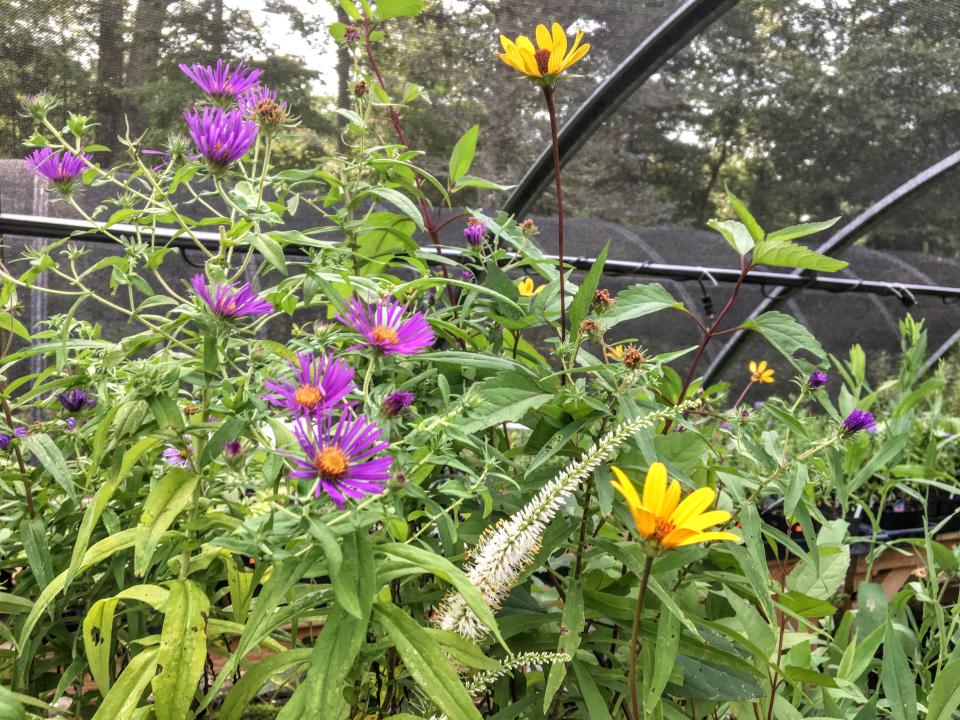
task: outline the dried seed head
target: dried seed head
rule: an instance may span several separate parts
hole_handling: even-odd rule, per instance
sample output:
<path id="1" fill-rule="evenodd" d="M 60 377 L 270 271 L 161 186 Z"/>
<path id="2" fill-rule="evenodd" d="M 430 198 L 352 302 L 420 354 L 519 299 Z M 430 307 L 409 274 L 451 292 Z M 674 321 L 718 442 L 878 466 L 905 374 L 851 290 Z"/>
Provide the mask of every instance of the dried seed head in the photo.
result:
<path id="1" fill-rule="evenodd" d="M 616 301 L 607 289 L 599 289 L 595 291 L 593 298 L 593 307 L 598 313 L 602 313 L 613 305 Z"/>

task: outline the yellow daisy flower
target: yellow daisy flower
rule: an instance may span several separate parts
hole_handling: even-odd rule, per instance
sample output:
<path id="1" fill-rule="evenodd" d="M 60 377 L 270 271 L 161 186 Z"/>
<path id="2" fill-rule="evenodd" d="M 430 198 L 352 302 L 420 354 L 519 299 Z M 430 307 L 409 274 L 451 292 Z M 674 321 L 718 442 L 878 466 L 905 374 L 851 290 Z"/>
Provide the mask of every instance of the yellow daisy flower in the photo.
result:
<path id="1" fill-rule="evenodd" d="M 674 480 L 668 485 L 668 474 L 664 464 L 656 461 L 649 469 L 644 483 L 642 500 L 628 477 L 617 467 L 611 468 L 617 479 L 611 483 L 626 499 L 640 536 L 662 549 L 676 548 L 708 541 L 723 540 L 739 542 L 740 538 L 735 534 L 719 531 L 706 531 L 709 527 L 721 524 L 731 519 L 730 513 L 720 510 L 707 511 L 717 495 L 712 488 L 704 487 L 696 490 L 680 502 L 681 490 L 678 480 Z"/>
<path id="2" fill-rule="evenodd" d="M 609 346 L 605 353 L 607 359 L 612 360 L 619 361 L 623 360 L 626 348 L 621 344 L 619 345 Z"/>
<path id="3" fill-rule="evenodd" d="M 517 289 L 520 296 L 525 297 L 531 297 L 535 296 L 544 290 L 545 285 L 536 286 L 531 278 L 525 277 L 517 283 Z"/>
<path id="4" fill-rule="evenodd" d="M 535 35 L 538 47 L 536 47 L 527 36 L 521 35 L 514 41 L 501 34 L 500 39 L 504 52 L 498 55 L 504 63 L 524 74 L 537 84 L 552 87 L 561 74 L 585 56 L 590 48 L 589 44 L 581 44 L 583 32 L 578 30 L 573 45 L 569 49 L 566 33 L 559 23 L 554 22 L 550 31 L 543 23 L 537 26 Z"/>
<path id="5" fill-rule="evenodd" d="M 769 384 L 774 382 L 774 369 L 769 367 L 767 361 L 763 360 L 758 363 L 755 361 L 750 361 L 748 366 L 751 374 L 751 382 L 756 383 L 765 383 Z"/>

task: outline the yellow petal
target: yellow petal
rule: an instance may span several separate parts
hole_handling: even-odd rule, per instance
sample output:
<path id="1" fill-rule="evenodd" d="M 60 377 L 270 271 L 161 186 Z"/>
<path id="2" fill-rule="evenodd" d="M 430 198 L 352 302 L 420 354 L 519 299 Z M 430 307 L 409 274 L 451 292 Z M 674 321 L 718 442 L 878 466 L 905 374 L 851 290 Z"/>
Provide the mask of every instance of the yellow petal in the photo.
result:
<path id="1" fill-rule="evenodd" d="M 630 507 L 642 505 L 639 495 L 632 482 L 626 474 L 619 467 L 611 466 L 611 469 L 617 479 L 611 483 L 624 497 Z"/>
<path id="2" fill-rule="evenodd" d="M 518 46 L 518 52 L 523 62 L 525 74 L 535 77 L 541 77 L 537 62 L 532 52 L 528 48 Z"/>
<path id="3" fill-rule="evenodd" d="M 552 22 L 552 51 L 562 57 L 564 56 L 567 50 L 567 38 L 564 30 L 558 22 Z"/>
<path id="4" fill-rule="evenodd" d="M 536 48 L 528 37 L 522 35 L 517 38 L 516 45 L 523 48 L 527 49 L 532 54 L 536 53 Z"/>
<path id="5" fill-rule="evenodd" d="M 689 530 L 699 532 L 704 530 L 709 527 L 723 524 L 729 520 L 731 516 L 729 512 L 721 510 L 714 510 L 693 516 L 687 519 L 680 527 Z"/>
<path id="6" fill-rule="evenodd" d="M 510 48 L 514 46 L 514 42 L 502 34 L 501 33 L 500 38 L 501 44 L 505 52 L 510 50 Z"/>
<path id="7" fill-rule="evenodd" d="M 734 534 L 726 532 L 716 531 L 711 532 L 697 533 L 689 537 L 684 539 L 677 543 L 676 547 L 681 547 L 702 542 L 717 541 L 727 541 L 740 542 L 741 538 Z"/>
<path id="8" fill-rule="evenodd" d="M 690 537 L 699 534 L 695 531 L 682 528 L 676 528 L 669 533 L 658 542 L 661 546 L 669 548 L 678 546 L 684 541 Z"/>
<path id="9" fill-rule="evenodd" d="M 751 374 L 757 374 L 758 372 L 758 367 L 756 362 L 754 361 L 750 361 L 748 367 Z"/>
<path id="10" fill-rule="evenodd" d="M 537 287 L 536 287 L 533 293 L 534 296 L 540 293 L 545 289 L 545 285 L 541 285 Z"/>
<path id="11" fill-rule="evenodd" d="M 768 366 L 768 365 L 767 361 L 763 360 L 758 364 L 756 373 L 757 372 L 759 374 L 763 374 L 766 370 Z"/>
<path id="12" fill-rule="evenodd" d="M 669 517 L 673 513 L 677 506 L 681 495 L 681 488 L 678 480 L 673 480 L 667 489 L 663 505 L 660 512 L 662 517 Z"/>
<path id="13" fill-rule="evenodd" d="M 666 491 L 667 481 L 667 471 L 666 466 L 659 462 L 655 462 L 650 467 L 646 476 L 643 489 L 643 505 L 656 516 L 660 516 Z"/>
<path id="14" fill-rule="evenodd" d="M 704 487 L 696 490 L 681 502 L 670 518 L 670 520 L 675 526 L 680 527 L 689 519 L 701 513 L 711 505 L 715 498 L 716 493 L 712 488 Z"/>
<path id="15" fill-rule="evenodd" d="M 515 47 L 508 52 L 499 55 L 499 57 L 505 64 L 518 71 L 525 74 L 525 69 L 522 61 Z"/>
<path id="16" fill-rule="evenodd" d="M 637 526 L 637 530 L 643 537 L 648 538 L 654 534 L 656 527 L 656 521 L 654 515 L 645 508 L 639 506 L 635 508 L 631 507 L 631 513 Z"/>
<path id="17" fill-rule="evenodd" d="M 536 36 L 537 44 L 541 50 L 542 49 L 552 50 L 553 46 L 552 38 L 550 33 L 546 26 L 542 24 L 539 24 L 536 29 Z"/>
<path id="18" fill-rule="evenodd" d="M 590 44 L 584 44 L 575 51 L 568 54 L 567 58 L 562 63 L 561 71 L 566 70 L 586 55 L 590 48 Z"/>

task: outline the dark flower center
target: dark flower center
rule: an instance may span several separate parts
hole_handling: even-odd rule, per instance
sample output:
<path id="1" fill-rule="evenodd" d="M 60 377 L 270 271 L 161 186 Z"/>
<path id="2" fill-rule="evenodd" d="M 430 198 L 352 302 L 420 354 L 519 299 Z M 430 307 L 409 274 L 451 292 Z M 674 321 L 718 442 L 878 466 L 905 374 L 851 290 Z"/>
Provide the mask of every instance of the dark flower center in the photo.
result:
<path id="1" fill-rule="evenodd" d="M 321 478 L 330 482 L 334 482 L 340 479 L 347 473 L 348 467 L 348 458 L 344 452 L 336 447 L 326 447 L 317 452 L 313 460 L 313 464 Z"/>
<path id="2" fill-rule="evenodd" d="M 551 55 L 551 51 L 547 49 L 540 49 L 536 51 L 535 56 L 538 68 L 541 74 L 547 74 L 549 66 L 549 62 Z"/>
<path id="3" fill-rule="evenodd" d="M 302 385 L 294 391 L 294 399 L 297 404 L 309 410 L 315 409 L 324 399 L 324 395 L 322 391 L 319 387 L 310 385 Z"/>
<path id="4" fill-rule="evenodd" d="M 264 98 L 257 103 L 255 107 L 255 114 L 258 120 L 264 124 L 278 124 L 286 119 L 286 114 L 283 108 L 277 102 L 270 98 Z"/>
<path id="5" fill-rule="evenodd" d="M 665 518 L 656 518 L 655 523 L 655 527 L 653 535 L 654 539 L 659 543 L 671 532 L 675 529 L 675 525 L 669 520 Z"/>

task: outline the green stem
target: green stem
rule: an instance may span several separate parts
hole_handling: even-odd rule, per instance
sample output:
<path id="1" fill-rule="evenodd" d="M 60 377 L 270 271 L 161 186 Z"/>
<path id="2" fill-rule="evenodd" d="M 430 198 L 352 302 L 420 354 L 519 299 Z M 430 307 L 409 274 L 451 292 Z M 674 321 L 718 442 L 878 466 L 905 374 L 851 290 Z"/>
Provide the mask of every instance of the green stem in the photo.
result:
<path id="1" fill-rule="evenodd" d="M 653 556 L 648 556 L 645 563 L 640 588 L 634 613 L 630 645 L 630 658 L 628 682 L 631 696 L 632 720 L 640 720 L 639 701 L 637 686 L 637 665 L 639 650 L 639 632 L 643 607 L 653 563 Z"/>

